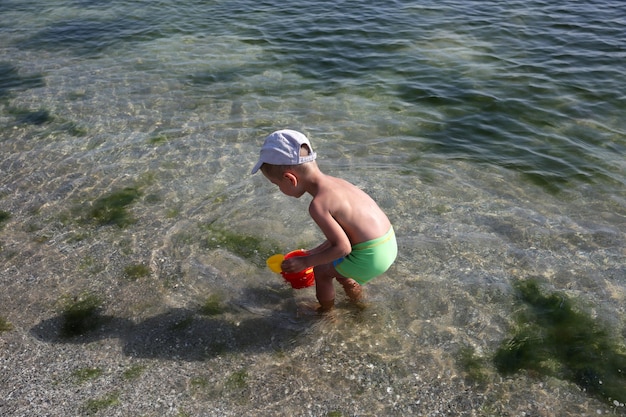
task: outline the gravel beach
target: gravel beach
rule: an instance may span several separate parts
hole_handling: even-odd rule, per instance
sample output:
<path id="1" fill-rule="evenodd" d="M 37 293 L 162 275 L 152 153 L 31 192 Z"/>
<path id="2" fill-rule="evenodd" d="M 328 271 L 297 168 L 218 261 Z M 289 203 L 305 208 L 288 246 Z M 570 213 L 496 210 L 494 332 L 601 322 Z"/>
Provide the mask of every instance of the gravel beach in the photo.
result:
<path id="1" fill-rule="evenodd" d="M 4 240 L 1 311 L 13 328 L 0 335 L 0 414 L 6 416 L 331 416 L 590 416 L 620 413 L 623 409 L 593 399 L 573 384 L 523 373 L 511 378 L 501 378 L 487 363 L 484 382 L 471 379 L 458 363 L 457 354 L 462 336 L 452 324 L 459 313 L 440 305 L 424 305 L 431 313 L 411 320 L 408 326 L 401 325 L 388 304 L 398 301 L 374 293 L 384 288 L 386 277 L 369 289 L 368 306 L 362 310 L 341 299 L 334 314 L 320 318 L 313 313 L 314 295 L 311 289 L 294 291 L 272 274 L 220 250 L 206 251 L 204 255 L 188 254 L 183 263 L 164 256 L 154 257 L 150 277 L 104 282 L 113 268 L 122 269 L 122 262 L 93 260 L 105 263 L 108 274 L 101 273 L 98 280 L 86 279 L 84 269 L 99 267 L 74 265 L 67 248 L 48 243 L 33 244 L 28 251 L 6 255 L 12 243 Z M 91 318 L 98 326 L 82 335 L 63 338 L 63 294 L 86 294 L 99 294 L 104 302 Z M 215 280 L 235 280 L 242 274 L 262 274 L 266 284 L 237 285 L 208 312 L 200 303 Z M 181 269 L 185 278 L 165 284 L 154 277 L 167 275 Z M 68 262 L 45 262 L 65 256 Z M 477 311 L 464 310 L 463 315 L 473 315 Z M 428 293 L 426 282 L 421 290 Z M 110 234 L 128 233 L 114 230 Z"/>

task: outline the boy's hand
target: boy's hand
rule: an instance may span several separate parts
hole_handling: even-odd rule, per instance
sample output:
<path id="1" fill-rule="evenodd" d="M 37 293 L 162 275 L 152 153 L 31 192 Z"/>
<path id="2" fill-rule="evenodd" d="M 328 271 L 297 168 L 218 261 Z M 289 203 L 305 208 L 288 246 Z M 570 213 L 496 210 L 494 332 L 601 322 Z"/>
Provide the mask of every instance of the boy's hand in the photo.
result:
<path id="1" fill-rule="evenodd" d="M 281 265 L 282 272 L 289 273 L 294 273 L 302 271 L 309 267 L 306 261 L 306 257 L 294 257 L 284 260 Z"/>

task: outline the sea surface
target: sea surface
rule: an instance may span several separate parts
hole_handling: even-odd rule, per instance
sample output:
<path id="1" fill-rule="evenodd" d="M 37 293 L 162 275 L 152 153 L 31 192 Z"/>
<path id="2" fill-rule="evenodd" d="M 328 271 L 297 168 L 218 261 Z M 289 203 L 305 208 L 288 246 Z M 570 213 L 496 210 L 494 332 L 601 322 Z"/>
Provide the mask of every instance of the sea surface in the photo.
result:
<path id="1" fill-rule="evenodd" d="M 68 393 L 79 396 L 72 413 L 80 414 L 93 389 L 108 391 L 117 372 L 97 362 L 104 356 L 124 367 L 143 366 L 141 378 L 117 381 L 122 393 L 101 415 L 552 415 L 623 414 L 625 398 L 596 397 L 562 375 L 543 376 L 524 371 L 500 376 L 490 358 L 516 327 L 515 316 L 523 306 L 515 294 L 516 283 L 535 279 L 544 291 L 567 297 L 623 343 L 626 332 L 626 9 L 624 0 L 556 1 L 399 0 L 393 1 L 1 0 L 0 9 L 0 225 L 0 316 L 13 325 L 3 334 L 0 415 L 70 415 L 59 405 Z M 319 245 L 324 237 L 307 215 L 308 195 L 296 200 L 286 197 L 260 175 L 249 175 L 265 135 L 286 127 L 308 134 L 323 172 L 346 179 L 368 192 L 390 217 L 397 234 L 400 254 L 392 269 L 366 286 L 368 308 L 356 309 L 339 292 L 334 317 L 316 317 L 314 289 L 293 290 L 264 265 L 269 254 Z M 105 328 L 67 341 L 57 337 L 61 302 L 88 294 L 100 296 Z M 99 222 L 93 208 L 127 190 L 117 221 Z M 470 348 L 483 362 L 485 378 L 477 382 L 457 358 Z M 74 369 L 105 368 L 105 375 L 84 385 L 64 384 Z M 169 381 L 166 395 L 137 387 L 153 378 Z M 18 364 L 33 357 L 57 370 L 44 373 Z M 207 299 L 214 303 L 209 315 L 198 312 Z M 45 395 L 33 387 L 40 383 L 53 388 Z M 77 357 L 63 349 L 68 346 L 83 352 Z M 33 384 L 19 384 L 26 372 Z"/>

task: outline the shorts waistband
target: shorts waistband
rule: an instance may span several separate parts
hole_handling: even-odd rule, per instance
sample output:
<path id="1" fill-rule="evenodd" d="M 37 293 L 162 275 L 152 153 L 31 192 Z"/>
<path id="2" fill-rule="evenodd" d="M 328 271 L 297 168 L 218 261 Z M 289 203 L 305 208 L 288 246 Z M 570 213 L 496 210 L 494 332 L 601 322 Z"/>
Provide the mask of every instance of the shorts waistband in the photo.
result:
<path id="1" fill-rule="evenodd" d="M 359 250 L 372 248 L 381 245 L 385 243 L 391 239 L 396 235 L 392 226 L 386 234 L 378 238 L 363 242 L 357 244 L 353 246 L 353 250 Z"/>

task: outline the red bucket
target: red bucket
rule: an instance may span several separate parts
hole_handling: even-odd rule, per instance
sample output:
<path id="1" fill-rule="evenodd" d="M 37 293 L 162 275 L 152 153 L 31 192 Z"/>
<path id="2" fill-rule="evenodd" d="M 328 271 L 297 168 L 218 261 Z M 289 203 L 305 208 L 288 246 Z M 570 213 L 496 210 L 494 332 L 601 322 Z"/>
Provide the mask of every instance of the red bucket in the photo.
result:
<path id="1" fill-rule="evenodd" d="M 299 272 L 293 273 L 289 273 L 281 272 L 281 274 L 286 281 L 295 289 L 300 289 L 312 286 L 315 282 L 313 267 L 311 266 Z M 290 252 L 285 255 L 284 259 L 301 256 L 306 256 L 306 251 L 300 249 Z"/>

